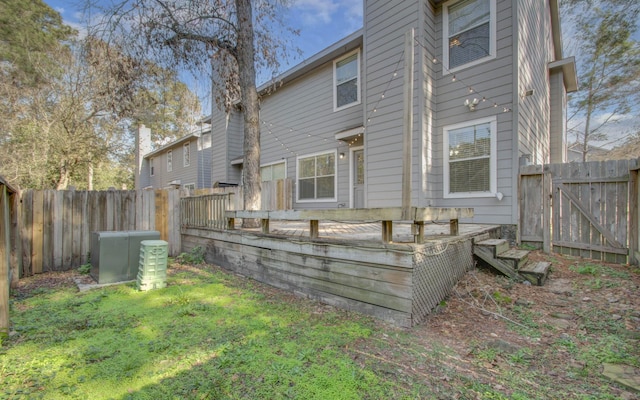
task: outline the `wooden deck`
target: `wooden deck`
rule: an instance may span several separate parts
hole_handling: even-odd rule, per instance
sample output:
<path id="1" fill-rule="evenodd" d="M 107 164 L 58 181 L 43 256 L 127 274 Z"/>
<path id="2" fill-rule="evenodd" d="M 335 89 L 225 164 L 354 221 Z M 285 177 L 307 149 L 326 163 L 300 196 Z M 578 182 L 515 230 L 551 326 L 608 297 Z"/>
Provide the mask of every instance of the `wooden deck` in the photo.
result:
<path id="1" fill-rule="evenodd" d="M 224 213 L 228 221 L 227 228 L 234 229 L 236 219 L 241 218 L 261 219 L 261 232 L 265 234 L 271 233 L 270 221 L 307 221 L 309 228 L 308 234 L 311 239 L 319 238 L 319 223 L 327 221 L 331 222 L 340 221 L 344 224 L 355 224 L 373 221 L 379 221 L 381 225 L 380 237 L 383 243 L 392 243 L 394 221 L 414 221 L 410 224 L 414 243 L 423 243 L 425 239 L 425 226 L 428 222 L 437 223 L 448 222 L 450 236 L 455 236 L 459 235 L 459 218 L 472 218 L 474 214 L 473 208 L 421 207 L 391 207 L 387 208 L 343 209 L 268 211 L 228 211 Z"/>
<path id="2" fill-rule="evenodd" d="M 380 242 L 383 227 L 380 222 L 356 222 L 334 221 L 319 222 L 319 239 L 359 241 L 369 241 L 373 243 Z M 308 222 L 301 221 L 270 220 L 270 234 L 281 235 L 293 238 L 310 238 L 310 227 Z M 424 238 L 425 242 L 430 243 L 451 240 L 457 237 L 450 235 L 450 223 L 431 223 L 425 225 Z M 412 222 L 394 222 L 391 243 L 402 244 L 414 243 L 415 235 L 412 231 Z M 459 235 L 465 237 L 478 235 L 496 228 L 496 225 L 466 224 L 459 224 Z M 261 232 L 261 228 L 244 229 L 240 227 L 240 223 L 236 223 L 235 229 L 241 229 L 248 232 Z"/>
<path id="3" fill-rule="evenodd" d="M 371 315 L 399 326 L 408 327 L 421 323 L 450 292 L 457 281 L 474 266 L 472 250 L 474 240 L 499 237 L 500 227 L 493 225 L 456 224 L 457 235 L 452 235 L 450 222 L 423 224 L 422 231 L 416 229 L 414 222 L 400 221 L 389 223 L 366 221 L 319 221 L 315 224 L 303 220 L 291 221 L 271 219 L 268 224 L 256 229 L 243 229 L 236 225 L 225 230 L 206 227 L 182 227 L 183 252 L 198 246 L 204 248 L 206 261 L 267 284 L 338 307 Z M 311 233 L 317 228 L 315 238 Z M 421 241 L 415 240 L 420 233 Z"/>

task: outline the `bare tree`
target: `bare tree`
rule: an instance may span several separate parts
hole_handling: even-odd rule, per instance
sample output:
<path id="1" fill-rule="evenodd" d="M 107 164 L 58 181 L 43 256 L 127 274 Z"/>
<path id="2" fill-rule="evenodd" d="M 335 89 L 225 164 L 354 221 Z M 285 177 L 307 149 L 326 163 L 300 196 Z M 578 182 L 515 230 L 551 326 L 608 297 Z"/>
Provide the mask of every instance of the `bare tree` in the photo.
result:
<path id="1" fill-rule="evenodd" d="M 563 0 L 564 20 L 572 24 L 573 29 L 564 31 L 571 34 L 569 41 L 574 43 L 577 56 L 580 90 L 570 96 L 570 128 L 575 134 L 585 161 L 591 142 L 608 140 L 612 125 L 626 117 L 637 115 L 640 89 L 640 45 L 634 37 L 638 32 L 638 20 L 640 9 L 637 2 L 630 0 Z"/>
<path id="2" fill-rule="evenodd" d="M 158 63 L 176 68 L 186 68 L 197 76 L 206 73 L 212 81 L 217 107 L 227 110 L 236 103 L 242 108 L 244 120 L 244 159 L 243 168 L 244 208 L 250 210 L 260 209 L 260 144 L 259 101 L 256 86 L 256 68 L 277 72 L 280 60 L 286 58 L 290 35 L 298 33 L 286 27 L 282 19 L 286 0 L 219 0 L 209 1 L 187 0 L 129 0 L 117 2 L 113 7 L 99 11 L 107 17 L 94 27 L 105 40 L 127 43 L 129 53 L 139 59 L 150 58 Z M 246 220 L 244 225 L 253 224 L 257 222 Z"/>

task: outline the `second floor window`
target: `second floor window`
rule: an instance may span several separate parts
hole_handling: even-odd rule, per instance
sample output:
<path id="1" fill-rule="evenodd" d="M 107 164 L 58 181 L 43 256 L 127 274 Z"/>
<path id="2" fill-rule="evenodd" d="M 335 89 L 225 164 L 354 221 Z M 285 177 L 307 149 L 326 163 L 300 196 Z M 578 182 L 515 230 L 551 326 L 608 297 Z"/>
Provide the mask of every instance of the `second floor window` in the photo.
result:
<path id="1" fill-rule="evenodd" d="M 149 160 L 150 176 L 154 176 L 155 173 L 154 168 L 154 158 L 150 158 Z"/>
<path id="2" fill-rule="evenodd" d="M 359 51 L 355 51 L 345 57 L 334 62 L 334 110 L 336 111 L 346 107 L 360 103 L 360 83 Z"/>
<path id="3" fill-rule="evenodd" d="M 190 164 L 190 143 L 185 143 L 183 146 L 183 165 L 184 167 L 188 167 Z"/>
<path id="4" fill-rule="evenodd" d="M 445 64 L 451 70 L 495 55 L 495 0 L 463 0 L 444 7 L 444 52 Z"/>
<path id="5" fill-rule="evenodd" d="M 172 152 L 170 149 L 167 153 L 167 171 L 170 172 L 172 171 Z"/>

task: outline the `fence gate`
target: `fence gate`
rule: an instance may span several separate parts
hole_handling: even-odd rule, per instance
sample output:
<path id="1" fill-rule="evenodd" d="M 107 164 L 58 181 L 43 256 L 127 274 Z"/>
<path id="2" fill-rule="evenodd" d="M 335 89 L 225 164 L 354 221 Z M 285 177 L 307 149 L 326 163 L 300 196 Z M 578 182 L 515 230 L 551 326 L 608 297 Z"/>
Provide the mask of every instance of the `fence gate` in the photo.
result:
<path id="1" fill-rule="evenodd" d="M 587 258 L 617 263 L 635 262 L 638 242 L 638 219 L 637 215 L 638 199 L 637 176 L 638 160 L 612 161 L 556 164 L 522 167 L 520 177 L 520 241 L 525 242 L 541 242 L 545 250 Z"/>

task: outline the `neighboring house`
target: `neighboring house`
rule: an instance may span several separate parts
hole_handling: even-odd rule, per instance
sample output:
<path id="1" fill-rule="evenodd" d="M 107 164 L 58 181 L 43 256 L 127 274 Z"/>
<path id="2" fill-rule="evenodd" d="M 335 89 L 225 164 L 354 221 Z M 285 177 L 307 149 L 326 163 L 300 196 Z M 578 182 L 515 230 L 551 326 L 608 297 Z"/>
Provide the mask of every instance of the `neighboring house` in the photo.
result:
<path id="1" fill-rule="evenodd" d="M 349 207 L 401 207 L 403 157 L 403 96 L 405 32 L 415 29 L 413 75 L 410 80 L 414 93 L 410 112 L 413 121 L 411 202 L 413 206 L 474 207 L 476 216 L 470 222 L 514 225 L 518 223 L 518 171 L 521 161 L 537 164 L 566 161 L 566 93 L 577 88 L 574 59 L 563 59 L 557 0 L 464 0 L 456 1 L 400 0 L 392 2 L 364 0 L 364 28 L 301 63 L 270 83 L 260 87 L 262 180 L 286 177 L 294 181 L 293 208 L 299 209 Z M 236 109 L 226 113 L 215 109 L 211 115 L 212 136 L 212 181 L 241 183 L 243 125 L 241 112 Z"/>
<path id="2" fill-rule="evenodd" d="M 151 132 L 149 128 L 142 126 L 138 129 L 136 153 L 137 166 L 136 177 L 136 190 L 149 187 L 156 188 L 167 188 L 171 187 L 191 189 L 192 190 L 212 187 L 211 176 L 211 131 L 209 126 L 205 126 L 183 137 L 152 151 L 151 146 Z"/>
<path id="3" fill-rule="evenodd" d="M 583 162 L 583 143 L 575 142 L 567 147 L 567 162 Z M 588 145 L 587 148 L 586 161 L 605 160 L 609 150 L 596 146 Z M 632 156 L 627 158 L 633 158 Z"/>

